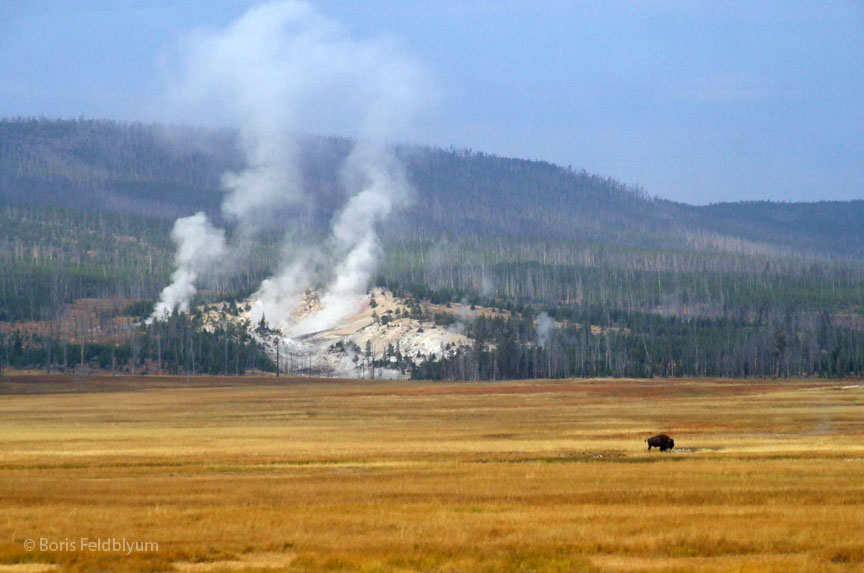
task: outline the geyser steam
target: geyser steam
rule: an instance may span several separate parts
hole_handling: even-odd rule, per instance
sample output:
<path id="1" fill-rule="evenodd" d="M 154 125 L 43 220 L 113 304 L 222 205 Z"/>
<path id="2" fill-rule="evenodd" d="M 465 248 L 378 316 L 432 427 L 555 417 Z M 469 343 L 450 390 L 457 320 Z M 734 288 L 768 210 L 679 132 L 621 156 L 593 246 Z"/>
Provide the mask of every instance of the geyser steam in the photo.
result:
<path id="1" fill-rule="evenodd" d="M 256 5 L 224 30 L 199 34 L 190 40 L 181 78 L 172 94 L 174 103 L 197 114 L 212 111 L 216 119 L 237 124 L 246 163 L 245 170 L 223 175 L 223 187 L 227 193 L 222 205 L 224 216 L 237 225 L 237 236 L 247 238 L 255 234 L 272 213 L 291 207 L 302 210 L 316 199 L 305 192 L 298 165 L 298 134 L 311 132 L 353 137 L 358 142 L 342 167 L 342 184 L 350 197 L 331 224 L 332 235 L 323 248 L 304 247 L 299 256 L 282 260 L 277 275 L 264 281 L 253 297 L 252 317 L 255 324 L 264 315 L 270 324 L 291 330 L 293 336 L 330 327 L 359 307 L 381 255 L 376 226 L 398 208 L 406 204 L 411 195 L 402 166 L 391 150 L 393 141 L 406 137 L 416 111 L 432 92 L 421 68 L 392 43 L 382 40 L 356 40 L 305 2 L 286 0 Z M 330 277 L 321 297 L 321 311 L 294 326 L 289 319 L 305 289 L 315 286 L 324 277 Z M 179 257 L 171 292 L 194 292 L 195 273 L 185 273 Z M 188 296 L 185 305 L 173 304 L 183 312 L 188 309 Z"/>
<path id="2" fill-rule="evenodd" d="M 172 275 L 172 283 L 164 288 L 150 318 L 161 319 L 177 310 L 184 313 L 188 312 L 190 300 L 196 292 L 195 281 L 198 275 L 209 267 L 215 261 L 225 254 L 226 246 L 224 231 L 213 227 L 208 221 L 204 213 L 200 212 L 192 216 L 177 219 L 172 230 L 171 237 L 178 247 L 175 257 L 176 269 Z"/>
<path id="3" fill-rule="evenodd" d="M 345 316 L 356 311 L 363 300 L 362 294 L 368 287 L 380 255 L 380 249 L 376 232 L 377 224 L 387 218 L 394 208 L 402 205 L 410 199 L 410 190 L 402 166 L 386 149 L 370 144 L 359 144 L 348 158 L 343 172 L 346 188 L 360 189 L 350 199 L 333 223 L 332 237 L 336 250 L 344 255 L 335 267 L 335 279 L 329 284 L 321 298 L 322 309 L 291 329 L 291 335 L 302 335 L 331 328 Z"/>
<path id="4" fill-rule="evenodd" d="M 548 347 L 552 339 L 555 329 L 555 322 L 546 312 L 542 312 L 537 316 L 536 323 L 536 327 L 537 345 L 544 349 Z"/>

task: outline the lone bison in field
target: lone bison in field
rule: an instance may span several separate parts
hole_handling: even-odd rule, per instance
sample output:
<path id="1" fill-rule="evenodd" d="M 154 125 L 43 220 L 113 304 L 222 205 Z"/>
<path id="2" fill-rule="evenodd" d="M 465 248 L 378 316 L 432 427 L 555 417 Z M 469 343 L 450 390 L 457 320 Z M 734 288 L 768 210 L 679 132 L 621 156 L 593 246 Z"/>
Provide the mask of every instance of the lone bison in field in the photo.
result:
<path id="1" fill-rule="evenodd" d="M 653 446 L 659 448 L 661 452 L 665 452 L 666 450 L 670 450 L 674 448 L 674 440 L 667 435 L 661 434 L 649 438 L 645 440 L 648 444 L 648 450 L 649 452 Z"/>

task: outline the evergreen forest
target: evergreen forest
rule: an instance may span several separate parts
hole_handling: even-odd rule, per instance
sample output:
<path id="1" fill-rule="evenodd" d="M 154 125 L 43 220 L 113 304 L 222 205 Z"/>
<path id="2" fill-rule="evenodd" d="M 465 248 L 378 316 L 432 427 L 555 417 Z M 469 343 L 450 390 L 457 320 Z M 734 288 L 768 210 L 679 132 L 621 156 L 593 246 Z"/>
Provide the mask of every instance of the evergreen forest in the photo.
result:
<path id="1" fill-rule="evenodd" d="M 460 302 L 502 311 L 460 326 L 477 343 L 446 359 L 433 357 L 410 371 L 413 378 L 473 380 L 550 377 L 771 377 L 864 375 L 864 201 L 798 203 L 744 202 L 694 206 L 653 197 L 646 190 L 577 168 L 538 161 L 500 157 L 468 149 L 441 149 L 406 145 L 396 148 L 414 192 L 411 204 L 389 217 L 379 230 L 384 254 L 374 282 L 398 295 L 439 304 Z M 236 133 L 227 130 L 86 120 L 0 119 L 0 368 L 69 371 L 84 367 L 116 372 L 239 375 L 252 371 L 273 371 L 275 366 L 246 330 L 227 323 L 220 329 L 203 329 L 199 310 L 148 325 L 144 321 L 173 270 L 174 247 L 169 236 L 175 218 L 202 211 L 232 234 L 232 223 L 221 214 L 223 174 L 244 167 Z M 195 305 L 217 305 L 228 315 L 277 268 L 287 235 L 297 247 L 324 239 L 345 198 L 338 171 L 352 144 L 341 137 L 300 136 L 302 184 L 312 198 L 309 204 L 261 214 L 263 233 L 242 239 L 242 255 L 204 278 Z M 427 318 L 447 325 L 458 320 L 445 314 Z"/>

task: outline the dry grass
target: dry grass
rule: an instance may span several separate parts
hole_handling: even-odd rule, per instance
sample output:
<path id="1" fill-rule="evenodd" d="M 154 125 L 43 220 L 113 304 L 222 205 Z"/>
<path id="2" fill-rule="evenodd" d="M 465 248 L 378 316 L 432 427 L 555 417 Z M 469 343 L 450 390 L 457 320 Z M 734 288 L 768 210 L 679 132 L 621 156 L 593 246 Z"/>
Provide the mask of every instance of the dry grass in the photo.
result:
<path id="1" fill-rule="evenodd" d="M 0 320 L 0 334 L 11 334 L 19 330 L 22 334 L 53 335 L 77 344 L 83 340 L 86 343 L 96 342 L 103 343 L 110 343 L 115 340 L 123 342 L 130 338 L 130 326 L 136 319 L 120 314 L 123 308 L 136 300 L 117 297 L 108 298 L 81 298 L 66 306 L 63 315 L 59 317 L 59 322 L 38 320 L 9 322 Z"/>
<path id="2" fill-rule="evenodd" d="M 259 571 L 291 570 L 438 571 L 658 570 L 843 571 L 864 568 L 864 387 L 841 388 L 861 381 L 734 382 L 730 381 L 554 381 L 458 384 L 338 382 L 263 379 L 143 378 L 73 380 L 30 376 L 0 382 L 0 571 L 96 570 Z M 83 537 L 158 542 L 158 551 L 26 550 L 25 539 L 77 542 Z M 646 453 L 643 438 L 661 431 L 672 434 L 680 451 Z"/>

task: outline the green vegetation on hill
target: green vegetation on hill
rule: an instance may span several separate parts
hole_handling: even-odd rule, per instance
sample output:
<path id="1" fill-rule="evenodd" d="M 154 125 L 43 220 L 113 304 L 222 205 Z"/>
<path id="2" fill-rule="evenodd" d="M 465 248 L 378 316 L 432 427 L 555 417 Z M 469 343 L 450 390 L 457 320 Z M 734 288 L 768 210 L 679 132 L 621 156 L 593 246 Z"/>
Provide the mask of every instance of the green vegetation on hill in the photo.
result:
<path id="1" fill-rule="evenodd" d="M 513 310 L 511 321 L 464 325 L 479 345 L 449 361 L 430 360 L 415 376 L 480 378 L 540 376 L 815 375 L 864 374 L 864 201 L 807 203 L 727 203 L 698 207 L 652 198 L 613 180 L 540 162 L 503 158 L 481 153 L 405 146 L 399 149 L 415 191 L 414 204 L 389 218 L 380 228 L 385 255 L 375 282 L 395 291 L 441 302 L 461 300 Z M 68 317 L 70 304 L 82 298 L 115 297 L 133 301 L 152 301 L 171 276 L 173 255 L 169 234 L 174 218 L 202 211 L 232 232 L 220 214 L 222 173 L 243 167 L 233 132 L 83 120 L 0 120 L 0 320 L 7 349 L 19 321 L 59 322 Z M 266 231 L 246 246 L 239 271 L 204 277 L 201 301 L 235 299 L 248 295 L 277 267 L 283 233 L 313 241 L 324 236 L 345 198 L 337 168 L 351 147 L 348 140 L 311 136 L 302 138 L 301 173 L 311 201 L 302 210 L 261 213 Z M 557 320 L 548 344 L 538 347 L 535 316 L 544 311 Z M 50 343 L 27 338 L 33 349 Z"/>

